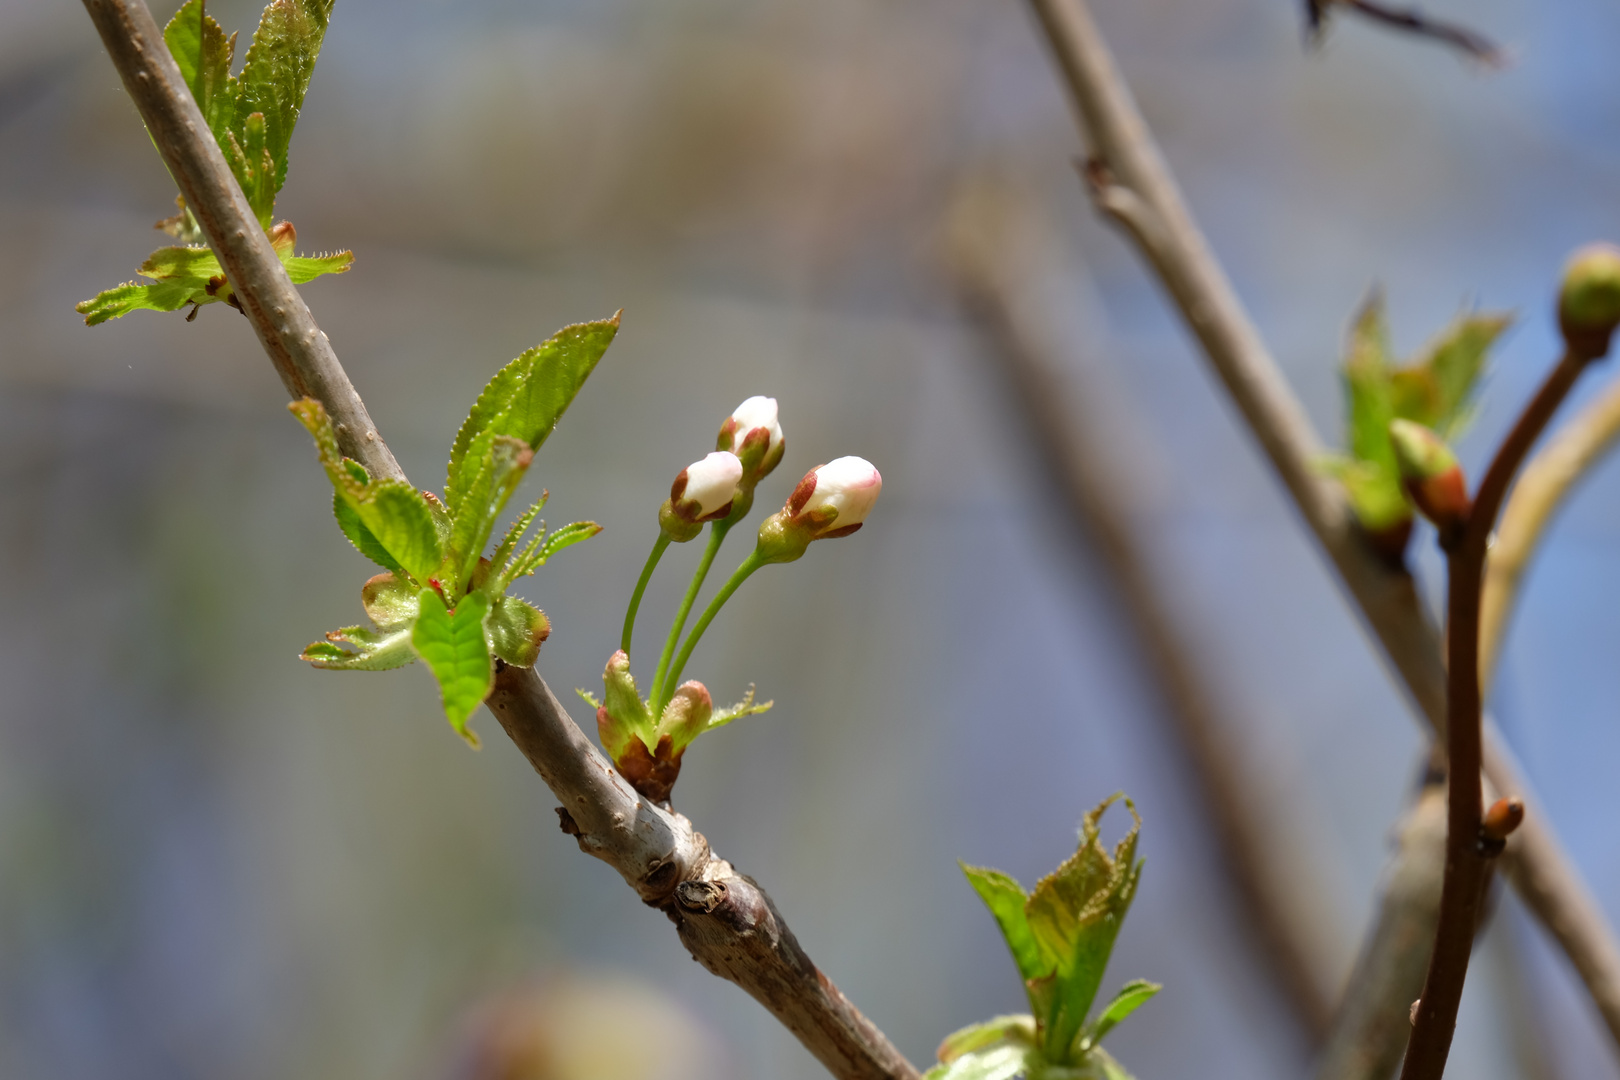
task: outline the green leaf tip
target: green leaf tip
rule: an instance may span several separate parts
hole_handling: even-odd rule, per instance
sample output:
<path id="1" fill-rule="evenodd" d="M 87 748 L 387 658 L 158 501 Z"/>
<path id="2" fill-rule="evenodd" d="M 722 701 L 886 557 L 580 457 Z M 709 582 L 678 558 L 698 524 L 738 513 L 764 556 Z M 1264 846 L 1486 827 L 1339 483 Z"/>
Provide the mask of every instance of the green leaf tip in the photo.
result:
<path id="1" fill-rule="evenodd" d="M 620 316 L 617 312 L 609 319 L 571 325 L 524 353 L 497 372 L 477 398 L 453 443 L 446 479 L 445 501 L 453 516 L 481 467 L 486 445 L 498 436 L 515 437 L 537 452 L 617 334 Z"/>

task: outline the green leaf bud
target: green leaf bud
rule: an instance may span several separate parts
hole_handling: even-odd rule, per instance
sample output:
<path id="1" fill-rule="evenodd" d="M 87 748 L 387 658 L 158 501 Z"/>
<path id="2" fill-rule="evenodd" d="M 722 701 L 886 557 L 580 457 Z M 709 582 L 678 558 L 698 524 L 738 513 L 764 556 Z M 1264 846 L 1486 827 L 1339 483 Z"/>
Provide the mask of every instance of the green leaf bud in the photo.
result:
<path id="1" fill-rule="evenodd" d="M 633 743 L 644 743 L 652 738 L 654 726 L 652 718 L 631 674 L 628 654 L 619 649 L 610 658 L 603 672 L 604 700 L 597 710 L 599 737 L 604 748 L 617 765 Z"/>
<path id="2" fill-rule="evenodd" d="M 1418 509 L 1444 534 L 1461 526 L 1466 520 L 1471 508 L 1466 481 L 1457 459 L 1447 444 L 1431 430 L 1414 422 L 1397 419 L 1390 424 L 1390 435 L 1403 485 Z"/>
<path id="3" fill-rule="evenodd" d="M 1594 358 L 1606 354 L 1611 334 L 1620 322 L 1620 249 L 1609 243 L 1594 243 L 1581 248 L 1571 258 L 1565 269 L 1559 304 L 1560 326 L 1568 342 L 1590 350 Z"/>
<path id="4" fill-rule="evenodd" d="M 660 734 L 659 749 L 663 750 L 663 738 L 668 737 L 672 751 L 678 753 L 708 727 L 713 716 L 713 703 L 711 695 L 703 683 L 693 680 L 682 683 L 665 707 L 658 729 Z"/>

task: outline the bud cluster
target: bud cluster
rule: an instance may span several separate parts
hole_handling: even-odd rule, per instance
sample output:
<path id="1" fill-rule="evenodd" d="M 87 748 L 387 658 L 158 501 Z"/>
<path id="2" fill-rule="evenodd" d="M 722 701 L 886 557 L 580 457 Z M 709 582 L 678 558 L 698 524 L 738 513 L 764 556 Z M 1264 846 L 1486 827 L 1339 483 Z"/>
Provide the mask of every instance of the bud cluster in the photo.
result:
<path id="1" fill-rule="evenodd" d="M 752 690 L 734 707 L 716 711 L 709 690 L 699 681 L 680 681 L 687 659 L 718 611 L 742 583 L 762 565 L 799 559 L 812 540 L 848 536 L 859 529 L 881 493 L 882 479 L 875 467 L 860 457 L 842 457 L 811 470 L 793 490 L 782 510 L 766 520 L 759 531 L 755 548 L 712 599 L 676 654 L 688 617 L 713 560 L 730 529 L 750 511 L 756 486 L 778 466 L 785 452 L 785 441 L 774 398 L 755 396 L 743 401 L 721 425 L 714 452 L 681 470 L 659 512 L 660 533 L 626 612 L 621 646 L 604 669 L 603 701 L 580 692 L 596 708 L 600 739 L 619 770 L 641 794 L 657 802 L 667 801 L 680 770 L 684 749 L 702 733 L 744 715 L 765 711 L 772 703 L 755 704 Z M 647 698 L 643 698 L 630 670 L 630 649 L 639 602 L 667 545 L 694 540 L 706 522 L 711 525 L 710 539 L 683 602 L 671 626 Z"/>

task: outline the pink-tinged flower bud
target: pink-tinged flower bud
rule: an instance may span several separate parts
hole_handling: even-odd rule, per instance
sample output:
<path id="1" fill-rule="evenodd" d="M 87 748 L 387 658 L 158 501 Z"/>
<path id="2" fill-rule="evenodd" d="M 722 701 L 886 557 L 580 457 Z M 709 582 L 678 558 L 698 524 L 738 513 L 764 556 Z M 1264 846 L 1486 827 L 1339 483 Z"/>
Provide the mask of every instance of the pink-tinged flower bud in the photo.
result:
<path id="1" fill-rule="evenodd" d="M 785 439 L 780 425 L 776 399 L 762 396 L 753 396 L 742 402 L 721 427 L 716 445 L 717 449 L 729 451 L 737 455 L 744 465 L 743 486 L 749 491 L 778 465 L 785 451 Z"/>
<path id="2" fill-rule="evenodd" d="M 1441 532 L 1442 543 L 1446 542 L 1447 536 L 1465 523 L 1472 506 L 1464 475 L 1454 454 L 1446 443 L 1430 429 L 1414 422 L 1398 419 L 1391 423 L 1390 435 L 1403 485 L 1415 505 Z"/>
<path id="3" fill-rule="evenodd" d="M 786 562 L 800 558 L 811 540 L 847 536 L 859 529 L 881 493 L 882 479 L 877 469 L 862 457 L 847 456 L 818 467 L 805 476 L 791 494 L 784 509 L 764 522 L 759 533 L 759 551 L 767 562 Z"/>
<path id="4" fill-rule="evenodd" d="M 1560 324 L 1567 341 L 1586 350 L 1594 359 L 1607 353 L 1611 334 L 1620 323 L 1620 248 L 1604 243 L 1594 243 L 1579 249 L 1572 257 L 1565 270 L 1559 303 Z"/>
<path id="5" fill-rule="evenodd" d="M 660 510 L 660 525 L 676 542 L 684 542 L 696 536 L 703 522 L 725 518 L 731 512 L 743 475 L 743 464 L 736 455 L 728 451 L 716 451 L 682 470 L 672 485 L 670 498 Z"/>

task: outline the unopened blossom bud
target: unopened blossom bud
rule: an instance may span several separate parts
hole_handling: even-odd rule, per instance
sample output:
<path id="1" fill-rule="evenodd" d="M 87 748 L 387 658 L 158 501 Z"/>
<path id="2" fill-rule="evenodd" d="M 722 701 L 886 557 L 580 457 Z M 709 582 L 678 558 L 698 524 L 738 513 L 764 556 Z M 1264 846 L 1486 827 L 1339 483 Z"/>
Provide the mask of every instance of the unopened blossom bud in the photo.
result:
<path id="1" fill-rule="evenodd" d="M 859 529 L 881 493 L 882 479 L 877 469 L 862 457 L 847 456 L 818 467 L 805 476 L 791 494 L 783 510 L 765 521 L 760 528 L 758 544 L 761 556 L 768 562 L 787 562 L 799 558 L 812 540 L 847 536 Z"/>
<path id="2" fill-rule="evenodd" d="M 659 724 L 660 746 L 662 751 L 662 738 L 666 735 L 670 740 L 670 749 L 677 758 L 681 751 L 708 727 L 713 711 L 712 697 L 703 683 L 693 680 L 682 683 L 666 706 Z"/>
<path id="3" fill-rule="evenodd" d="M 743 474 L 743 466 L 737 456 L 728 451 L 716 451 L 682 470 L 672 485 L 670 498 L 660 509 L 660 526 L 678 543 L 695 538 L 704 522 L 725 518 L 731 511 Z"/>
<path id="4" fill-rule="evenodd" d="M 1583 347 L 1593 359 L 1607 353 L 1610 335 L 1620 323 L 1620 249 L 1610 244 L 1598 243 L 1579 248 L 1566 266 L 1559 301 L 1560 328 L 1571 345 Z"/>
<path id="5" fill-rule="evenodd" d="M 1446 443 L 1430 429 L 1414 422 L 1398 419 L 1391 423 L 1390 435 L 1403 485 L 1417 507 L 1441 532 L 1443 543 L 1448 533 L 1463 525 L 1471 508 L 1471 502 L 1462 470 L 1454 454 Z"/>
<path id="6" fill-rule="evenodd" d="M 730 451 L 738 456 L 744 467 L 743 486 L 749 491 L 778 465 L 785 450 L 785 440 L 779 420 L 776 399 L 762 396 L 754 396 L 743 401 L 721 426 L 716 445 L 718 450 Z"/>
<path id="7" fill-rule="evenodd" d="M 621 648 L 610 657 L 603 674 L 604 700 L 597 710 L 599 734 L 603 747 L 616 763 L 624 758 L 633 744 L 640 744 L 643 733 L 651 734 L 652 721 L 631 674 L 628 656 Z"/>

